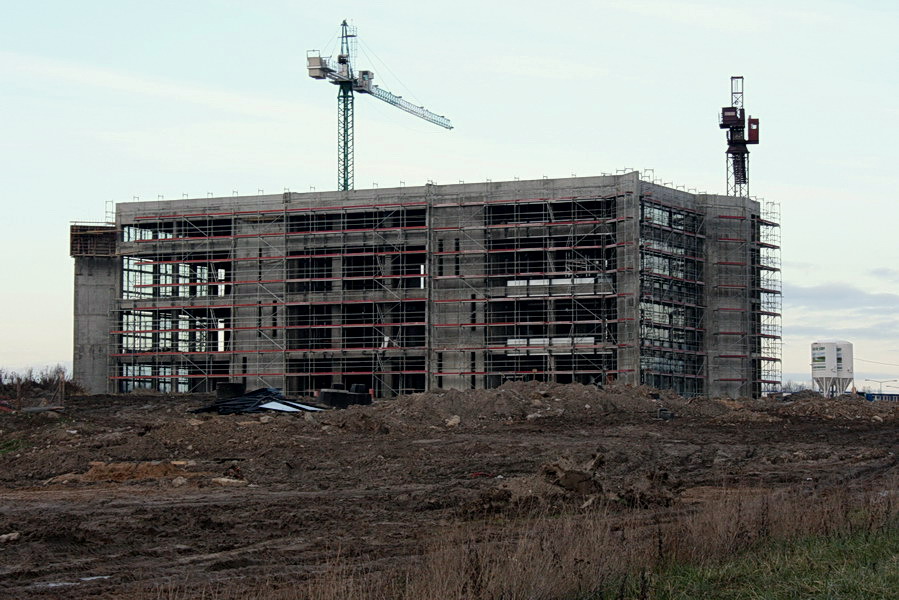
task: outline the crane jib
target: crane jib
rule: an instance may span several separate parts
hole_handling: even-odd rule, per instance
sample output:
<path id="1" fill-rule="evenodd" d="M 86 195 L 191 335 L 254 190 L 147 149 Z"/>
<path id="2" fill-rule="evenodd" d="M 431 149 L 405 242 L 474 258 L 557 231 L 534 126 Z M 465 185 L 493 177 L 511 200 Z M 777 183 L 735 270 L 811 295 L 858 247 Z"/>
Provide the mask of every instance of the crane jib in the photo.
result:
<path id="1" fill-rule="evenodd" d="M 444 116 L 438 115 L 420 106 L 415 105 L 399 96 L 392 94 L 392 93 L 377 86 L 373 85 L 370 90 L 358 89 L 356 90 L 365 93 L 369 93 L 373 96 L 379 99 L 418 117 L 447 129 L 452 129 L 453 127 L 450 120 Z"/>

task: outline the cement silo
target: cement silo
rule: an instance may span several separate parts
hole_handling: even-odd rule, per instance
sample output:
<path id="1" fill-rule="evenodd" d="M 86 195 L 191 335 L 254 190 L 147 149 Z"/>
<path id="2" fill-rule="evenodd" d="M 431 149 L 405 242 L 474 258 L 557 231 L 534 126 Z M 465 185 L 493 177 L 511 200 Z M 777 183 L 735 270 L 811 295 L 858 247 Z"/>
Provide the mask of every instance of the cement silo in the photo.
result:
<path id="1" fill-rule="evenodd" d="M 811 370 L 813 382 L 824 395 L 831 397 L 842 394 L 853 382 L 854 377 L 853 356 L 853 348 L 850 342 L 842 340 L 824 340 L 811 343 Z"/>

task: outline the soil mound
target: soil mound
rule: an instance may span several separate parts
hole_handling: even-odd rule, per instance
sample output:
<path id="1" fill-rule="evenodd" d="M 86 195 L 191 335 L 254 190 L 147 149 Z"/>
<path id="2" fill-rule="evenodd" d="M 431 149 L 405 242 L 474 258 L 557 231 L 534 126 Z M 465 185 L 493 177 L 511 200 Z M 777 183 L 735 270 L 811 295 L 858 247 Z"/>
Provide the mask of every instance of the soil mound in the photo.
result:
<path id="1" fill-rule="evenodd" d="M 899 420 L 899 403 L 879 402 L 871 402 L 858 397 L 848 396 L 843 396 L 835 398 L 825 398 L 819 394 L 805 394 L 797 398 L 797 393 L 789 397 L 789 401 L 776 406 L 771 412 L 777 416 L 788 417 L 809 417 L 825 419 L 850 420 L 864 419 L 871 420 Z"/>
<path id="2" fill-rule="evenodd" d="M 645 387 L 618 386 L 605 389 L 579 384 L 561 384 L 538 382 L 509 382 L 497 388 L 486 390 L 441 390 L 407 395 L 380 402 L 371 408 L 360 407 L 346 411 L 345 416 L 326 418 L 332 422 L 340 421 L 342 427 L 370 431 L 385 426 L 389 429 L 421 426 L 475 428 L 500 423 L 585 420 L 594 421 L 626 416 L 654 417 L 661 406 L 683 408 L 686 401 L 675 394 L 655 391 Z M 701 402 L 686 411 L 694 413 L 705 412 Z M 363 414 L 368 416 L 370 422 L 357 424 Z"/>
<path id="3" fill-rule="evenodd" d="M 574 502 L 584 507 L 598 502 L 607 502 L 629 507 L 646 508 L 654 506 L 670 506 L 683 486 L 665 470 L 658 470 L 659 464 L 654 462 L 641 463 L 642 459 L 639 455 L 628 461 L 620 452 L 610 452 L 604 448 L 599 448 L 589 459 L 578 462 L 569 457 L 562 457 L 542 464 L 535 474 L 516 477 L 500 481 L 495 487 L 483 491 L 469 507 L 470 511 L 494 512 L 504 509 L 537 506 L 554 506 Z"/>

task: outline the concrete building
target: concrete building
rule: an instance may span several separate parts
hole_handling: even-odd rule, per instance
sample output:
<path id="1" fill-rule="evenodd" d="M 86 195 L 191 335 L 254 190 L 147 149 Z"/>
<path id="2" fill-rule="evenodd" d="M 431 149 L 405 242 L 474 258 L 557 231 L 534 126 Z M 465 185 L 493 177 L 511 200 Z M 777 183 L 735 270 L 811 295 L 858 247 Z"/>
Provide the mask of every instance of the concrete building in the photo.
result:
<path id="1" fill-rule="evenodd" d="M 379 397 L 431 389 L 496 387 L 507 380 L 532 379 L 588 383 L 621 382 L 673 389 L 686 396 L 755 396 L 780 386 L 780 304 L 777 226 L 769 207 L 751 199 L 690 193 L 645 181 L 635 172 L 593 177 L 179 200 L 117 204 L 114 225 L 73 225 L 71 247 L 75 262 L 75 377 L 94 392 L 125 392 L 142 387 L 168 392 L 208 391 L 224 380 L 284 388 L 288 394 L 305 394 L 333 383 L 363 384 Z"/>

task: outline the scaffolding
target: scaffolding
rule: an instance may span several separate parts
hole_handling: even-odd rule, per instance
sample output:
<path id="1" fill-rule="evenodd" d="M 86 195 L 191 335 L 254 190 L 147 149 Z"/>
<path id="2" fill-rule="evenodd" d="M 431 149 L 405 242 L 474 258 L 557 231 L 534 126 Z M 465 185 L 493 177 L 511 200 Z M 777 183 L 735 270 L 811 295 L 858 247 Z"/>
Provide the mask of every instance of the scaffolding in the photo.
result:
<path id="1" fill-rule="evenodd" d="M 614 381 L 673 389 L 686 396 L 708 394 L 729 369 L 748 392 L 777 380 L 779 357 L 779 272 L 775 220 L 746 200 L 739 212 L 717 211 L 702 197 L 644 180 L 635 171 L 600 177 L 407 188 L 346 193 L 312 193 L 119 205 L 114 250 L 121 269 L 111 321 L 108 377 L 116 391 L 150 388 L 165 392 L 210 391 L 226 380 L 283 388 L 290 394 L 306 395 L 335 383 L 366 385 L 378 397 L 442 388 L 490 388 L 512 379 L 605 384 Z M 754 363 L 758 375 L 746 376 Z"/>
<path id="2" fill-rule="evenodd" d="M 714 335 L 717 341 L 711 374 L 720 385 L 734 390 L 733 394 L 737 396 L 751 396 L 753 388 L 754 334 L 755 334 L 753 304 L 751 298 L 753 259 L 750 251 L 752 240 L 752 226 L 751 211 L 744 206 L 729 204 L 714 205 L 712 216 L 718 252 L 715 256 L 713 274 L 710 282 L 712 286 Z"/>
<path id="3" fill-rule="evenodd" d="M 423 202 L 307 207 L 292 207 L 293 194 L 285 194 L 282 208 L 236 211 L 206 211 L 138 216 L 122 228 L 122 295 L 117 307 L 119 328 L 113 330 L 116 368 L 110 378 L 120 381 L 119 391 L 148 386 L 163 391 L 209 391 L 220 381 L 235 380 L 288 389 L 301 395 L 340 379 L 345 383 L 366 383 L 382 396 L 423 389 L 423 384 L 402 379 L 425 374 L 423 359 L 416 361 L 411 354 L 424 348 L 425 211 Z"/>
<path id="4" fill-rule="evenodd" d="M 781 353 L 781 299 L 778 216 L 776 203 L 728 197 L 712 197 L 709 212 L 710 225 L 716 244 L 709 277 L 712 333 L 717 338 L 710 374 L 725 389 L 730 389 L 730 395 L 756 397 L 779 390 Z"/>
<path id="5" fill-rule="evenodd" d="M 776 200 L 761 200 L 761 210 L 756 227 L 758 232 L 757 255 L 758 306 L 759 368 L 759 392 L 764 395 L 780 392 L 782 388 L 782 280 L 780 246 L 780 205 Z"/>
<path id="6" fill-rule="evenodd" d="M 537 197 L 487 183 L 481 193 L 462 194 L 435 202 L 432 241 L 432 266 L 434 381 L 435 387 L 495 387 L 510 380 L 600 383 L 634 376 L 635 368 L 620 359 L 622 350 L 634 346 L 634 340 L 621 340 L 617 329 L 634 318 L 619 314 L 618 302 L 634 293 L 621 291 L 618 278 L 632 269 L 624 257 L 627 246 L 634 247 L 634 240 L 620 241 L 621 225 L 635 218 L 621 213 L 621 198 L 631 195 L 622 179 L 616 177 L 588 194 L 557 194 L 548 180 Z"/>
<path id="7" fill-rule="evenodd" d="M 705 217 L 688 195 L 650 181 L 643 181 L 641 189 L 640 207 L 641 213 L 639 238 L 640 258 L 640 362 L 641 383 L 663 389 L 673 389 L 685 396 L 706 394 L 705 284 Z"/>
<path id="8" fill-rule="evenodd" d="M 116 229 L 114 224 L 105 222 L 76 222 L 70 226 L 70 257 L 111 257 L 115 255 L 116 249 Z"/>

